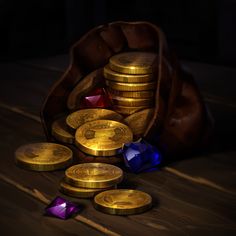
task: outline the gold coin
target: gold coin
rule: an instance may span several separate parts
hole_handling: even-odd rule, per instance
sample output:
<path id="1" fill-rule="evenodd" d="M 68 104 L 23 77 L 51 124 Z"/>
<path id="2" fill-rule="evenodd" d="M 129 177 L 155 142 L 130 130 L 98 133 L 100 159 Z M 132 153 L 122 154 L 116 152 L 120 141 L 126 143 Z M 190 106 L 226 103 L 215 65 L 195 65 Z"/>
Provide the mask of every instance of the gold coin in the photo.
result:
<path id="1" fill-rule="evenodd" d="M 73 156 L 72 152 L 69 148 L 59 144 L 51 143 L 35 143 L 33 144 L 28 144 L 20 147 L 16 150 L 15 155 L 15 160 L 17 165 L 26 169 L 38 171 L 50 171 L 59 169 L 67 167 L 72 161 L 72 156 Z"/>
<path id="2" fill-rule="evenodd" d="M 65 171 L 65 181 L 73 186 L 83 188 L 91 188 L 95 189 L 100 188 L 107 188 L 115 185 L 121 182 L 123 178 L 123 171 L 119 168 L 113 165 L 102 163 L 83 163 L 85 164 L 81 164 L 75 165 L 69 168 Z"/>
<path id="3" fill-rule="evenodd" d="M 152 199 L 150 195 L 144 192 L 136 190 L 122 189 L 119 189 L 115 190 L 108 190 L 100 193 L 95 196 L 94 201 L 94 205 L 97 210 L 110 214 L 123 215 L 137 214 L 145 211 L 151 208 L 152 204 Z"/>
<path id="4" fill-rule="evenodd" d="M 122 91 L 140 91 L 151 90 L 156 88 L 156 82 L 137 83 L 126 83 L 116 82 L 108 80 L 106 80 L 106 85 L 111 88 L 115 90 Z"/>
<path id="5" fill-rule="evenodd" d="M 122 106 L 135 107 L 144 106 L 148 106 L 153 104 L 153 99 L 133 98 L 128 98 L 116 96 L 112 96 L 112 101 L 114 105 Z"/>
<path id="6" fill-rule="evenodd" d="M 110 69 L 109 65 L 106 65 L 104 68 L 104 77 L 109 80 L 126 83 L 139 83 L 152 81 L 153 77 L 153 75 L 151 74 L 141 74 L 137 75 L 125 74 L 118 73 Z"/>
<path id="7" fill-rule="evenodd" d="M 116 54 L 110 58 L 109 63 L 110 68 L 115 71 L 118 72 L 126 74 L 146 74 L 153 73 L 154 69 L 153 66 L 157 58 L 157 54 L 149 52 L 126 52 L 124 53 Z"/>
<path id="8" fill-rule="evenodd" d="M 83 124 L 87 122 L 100 119 L 113 120 L 119 121 L 123 119 L 123 117 L 119 114 L 111 110 L 104 109 L 100 109 L 96 108 L 97 109 L 85 109 L 79 110 L 70 114 L 66 119 L 66 122 L 69 127 L 73 129 L 76 129 Z"/>
<path id="9" fill-rule="evenodd" d="M 152 118 L 154 113 L 154 109 L 152 108 L 150 109 L 145 109 L 140 111 L 133 114 L 132 114 L 124 119 L 124 123 L 126 123 L 131 129 L 134 135 L 136 136 L 144 134 L 145 130 L 146 131 L 148 124 L 149 126 L 150 121 Z"/>
<path id="10" fill-rule="evenodd" d="M 125 143 L 131 142 L 133 140 L 133 136 L 132 132 L 128 126 L 119 122 L 110 120 L 94 120 L 96 121 L 91 121 L 84 124 L 77 129 L 75 135 L 75 143 L 80 150 L 88 154 L 96 156 L 113 156 L 120 153 L 123 145 Z"/>
<path id="11" fill-rule="evenodd" d="M 63 181 L 60 184 L 60 191 L 65 194 L 69 196 L 80 198 L 91 198 L 95 196 L 97 194 L 103 191 L 110 189 L 116 189 L 116 185 L 108 188 L 101 189 L 83 188 L 75 187 L 70 185 Z"/>
<path id="12" fill-rule="evenodd" d="M 150 107 L 151 106 L 146 106 L 132 107 L 122 106 L 114 105 L 113 108 L 115 111 L 121 114 L 126 115 L 130 115 L 135 113 L 139 111 Z"/>
<path id="13" fill-rule="evenodd" d="M 142 91 L 120 91 L 109 88 L 108 89 L 108 90 L 111 96 L 116 95 L 116 96 L 132 98 L 153 98 L 155 94 L 156 93 L 152 90 Z"/>
<path id="14" fill-rule="evenodd" d="M 62 118 L 55 120 L 52 125 L 52 135 L 53 135 L 55 139 L 61 142 L 72 144 L 74 143 L 74 135 L 71 133 L 66 124 L 66 117 L 62 117 Z"/>

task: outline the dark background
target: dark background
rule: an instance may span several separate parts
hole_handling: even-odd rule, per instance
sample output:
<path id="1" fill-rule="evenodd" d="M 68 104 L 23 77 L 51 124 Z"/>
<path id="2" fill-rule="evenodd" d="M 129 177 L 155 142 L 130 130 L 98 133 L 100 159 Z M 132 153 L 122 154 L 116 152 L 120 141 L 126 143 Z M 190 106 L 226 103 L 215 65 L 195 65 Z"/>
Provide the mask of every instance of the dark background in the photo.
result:
<path id="1" fill-rule="evenodd" d="M 154 23 L 160 26 L 166 34 L 170 47 L 176 51 L 178 56 L 182 59 L 192 60 L 214 64 L 221 64 L 231 66 L 236 66 L 236 0 L 161 0 L 129 0 L 124 1 L 106 0 L 37 0 L 28 1 L 0 0 L 0 61 L 8 61 L 29 58 L 53 56 L 58 54 L 67 53 L 71 44 L 79 39 L 85 32 L 94 27 L 101 24 L 117 20 L 131 21 L 144 20 Z"/>

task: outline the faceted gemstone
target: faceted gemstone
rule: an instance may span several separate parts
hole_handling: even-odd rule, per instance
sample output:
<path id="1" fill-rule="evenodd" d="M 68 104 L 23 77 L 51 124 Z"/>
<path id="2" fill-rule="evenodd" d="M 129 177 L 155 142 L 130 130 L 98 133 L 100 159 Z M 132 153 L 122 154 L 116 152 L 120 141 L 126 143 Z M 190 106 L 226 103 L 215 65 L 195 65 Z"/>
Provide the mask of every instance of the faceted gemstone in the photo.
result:
<path id="1" fill-rule="evenodd" d="M 62 219 L 67 219 L 74 214 L 79 211 L 79 207 L 73 203 L 65 199 L 58 196 L 45 208 L 46 214 L 52 216 Z"/>
<path id="2" fill-rule="evenodd" d="M 158 151 L 156 147 L 155 147 L 143 140 L 139 141 L 125 144 L 123 148 L 123 153 L 124 161 L 126 166 L 131 172 L 138 173 L 144 171 L 152 170 L 157 167 L 157 165 L 161 163 L 161 159 L 162 159 L 160 152 Z"/>
<path id="3" fill-rule="evenodd" d="M 104 88 L 96 88 L 90 92 L 84 97 L 81 99 L 80 104 L 80 108 L 107 108 L 111 106 L 111 101 L 108 94 Z"/>

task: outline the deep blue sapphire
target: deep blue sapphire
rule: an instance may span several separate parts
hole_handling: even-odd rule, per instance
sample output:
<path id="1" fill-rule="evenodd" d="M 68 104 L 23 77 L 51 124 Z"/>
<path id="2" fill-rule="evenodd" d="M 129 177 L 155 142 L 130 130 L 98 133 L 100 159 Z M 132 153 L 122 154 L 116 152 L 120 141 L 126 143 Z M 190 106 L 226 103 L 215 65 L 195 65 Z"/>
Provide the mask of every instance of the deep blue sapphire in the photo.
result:
<path id="1" fill-rule="evenodd" d="M 157 148 L 155 147 L 143 140 L 139 141 L 125 144 L 123 148 L 123 153 L 124 161 L 126 166 L 131 172 L 138 173 L 143 171 L 147 171 L 154 168 L 159 164 L 161 163 L 161 155 Z"/>

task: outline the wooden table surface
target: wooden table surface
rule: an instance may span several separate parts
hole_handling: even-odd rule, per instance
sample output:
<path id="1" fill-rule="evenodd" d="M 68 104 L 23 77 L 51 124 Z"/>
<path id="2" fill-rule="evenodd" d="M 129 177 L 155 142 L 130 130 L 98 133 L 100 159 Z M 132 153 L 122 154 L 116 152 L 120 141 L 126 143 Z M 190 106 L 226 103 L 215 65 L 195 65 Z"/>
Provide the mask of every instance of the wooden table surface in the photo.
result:
<path id="1" fill-rule="evenodd" d="M 58 184 L 63 175 L 63 171 L 47 172 L 41 173 L 28 171 L 18 168 L 14 163 L 14 151 L 21 145 L 45 140 L 39 116 L 39 110 L 49 88 L 61 75 L 67 66 L 68 62 L 68 56 L 59 56 L 53 58 L 15 62 L 0 65 L 1 70 L 0 103 L 0 135 L 1 139 L 0 146 L 1 153 L 0 162 L 0 217 L 1 235 L 58 235 L 70 236 L 79 235 L 147 235 L 169 236 L 184 235 L 236 235 L 236 154 L 235 150 L 236 92 L 236 69 L 197 63 L 183 62 L 183 64 L 193 72 L 206 101 L 215 119 L 215 136 L 213 144 L 207 153 L 172 163 L 161 170 L 149 173 L 135 174 L 126 173 L 126 180 L 122 186 L 143 190 L 152 195 L 155 206 L 149 211 L 142 214 L 129 216 L 112 216 L 96 211 L 93 207 L 90 200 L 67 198 L 83 205 L 83 211 L 73 219 L 65 221 L 45 216 L 44 211 L 45 205 L 58 195 L 63 195 L 58 192 Z"/>

